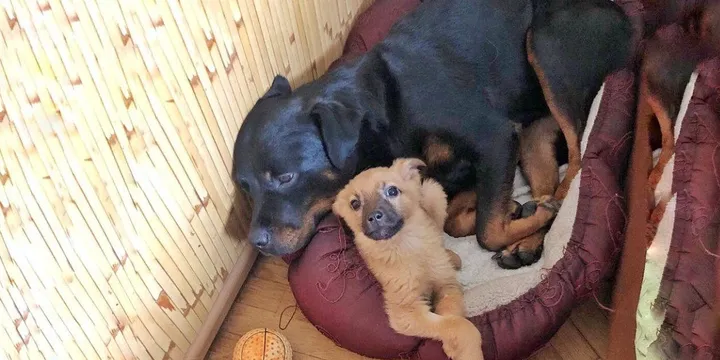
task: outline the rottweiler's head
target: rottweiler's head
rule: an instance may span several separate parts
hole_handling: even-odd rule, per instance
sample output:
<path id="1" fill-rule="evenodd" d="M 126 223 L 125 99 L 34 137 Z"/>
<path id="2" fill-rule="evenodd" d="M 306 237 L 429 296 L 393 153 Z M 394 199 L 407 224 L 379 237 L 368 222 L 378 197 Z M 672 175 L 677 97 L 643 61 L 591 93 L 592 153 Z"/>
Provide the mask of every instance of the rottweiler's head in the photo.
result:
<path id="1" fill-rule="evenodd" d="M 322 217 L 329 212 L 336 193 L 352 175 L 356 166 L 356 147 L 362 115 L 346 105 L 342 98 L 327 96 L 320 86 L 310 84 L 293 91 L 287 79 L 281 76 L 276 76 L 270 88 L 256 103 L 247 116 L 238 133 L 234 148 L 232 177 L 236 185 L 248 193 L 253 203 L 252 217 L 249 238 L 253 245 L 266 254 L 275 255 L 291 254 L 302 248 L 308 241 Z"/>
<path id="2" fill-rule="evenodd" d="M 343 219 L 349 228 L 356 234 L 364 234 L 367 238 L 378 241 L 391 239 L 398 233 L 420 207 L 422 188 L 420 171 L 425 165 L 421 160 L 412 158 L 402 158 L 394 161 L 391 167 L 377 167 L 366 170 L 357 175 L 339 192 L 333 205 L 333 212 Z"/>

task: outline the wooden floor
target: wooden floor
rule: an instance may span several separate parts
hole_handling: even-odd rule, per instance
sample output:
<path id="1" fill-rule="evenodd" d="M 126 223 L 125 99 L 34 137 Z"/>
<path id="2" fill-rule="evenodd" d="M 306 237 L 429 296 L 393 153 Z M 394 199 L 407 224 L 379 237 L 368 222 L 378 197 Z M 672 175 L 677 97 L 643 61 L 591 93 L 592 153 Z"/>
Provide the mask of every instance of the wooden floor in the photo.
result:
<path id="1" fill-rule="evenodd" d="M 238 339 L 247 331 L 254 328 L 265 327 L 279 330 L 282 313 L 286 308 L 293 306 L 295 302 L 287 281 L 287 266 L 280 258 L 259 257 L 210 349 L 207 359 L 232 359 L 232 351 Z M 599 308 L 592 298 L 576 308 L 569 319 L 561 328 L 548 345 L 529 359 L 536 360 L 594 360 L 602 358 L 607 344 L 609 323 L 607 313 Z M 294 350 L 293 360 L 313 359 L 329 360 L 346 359 L 368 359 L 338 347 L 316 330 L 298 310 L 285 330 L 281 331 L 289 340 Z M 289 308 L 282 317 L 283 327 L 288 322 L 293 308 Z"/>

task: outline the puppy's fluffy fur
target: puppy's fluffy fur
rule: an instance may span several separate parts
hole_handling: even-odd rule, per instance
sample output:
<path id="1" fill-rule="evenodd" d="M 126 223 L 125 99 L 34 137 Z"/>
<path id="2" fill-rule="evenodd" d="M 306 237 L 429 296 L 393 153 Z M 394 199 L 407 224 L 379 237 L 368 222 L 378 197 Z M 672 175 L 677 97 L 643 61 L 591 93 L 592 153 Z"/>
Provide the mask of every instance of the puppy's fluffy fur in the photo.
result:
<path id="1" fill-rule="evenodd" d="M 443 227 L 447 214 L 447 199 L 442 187 L 435 181 L 421 178 L 420 171 L 425 165 L 420 159 L 398 159 L 389 167 L 372 168 L 357 175 L 338 195 L 333 205 L 333 211 L 342 218 L 355 235 L 355 242 L 360 254 L 381 285 L 384 293 L 385 307 L 392 328 L 400 334 L 429 338 L 441 341 L 446 355 L 455 360 L 474 360 L 483 359 L 480 332 L 465 316 L 462 288 L 456 279 L 456 271 L 460 264 L 460 257 L 443 247 Z M 434 313 L 431 302 L 434 298 Z"/>

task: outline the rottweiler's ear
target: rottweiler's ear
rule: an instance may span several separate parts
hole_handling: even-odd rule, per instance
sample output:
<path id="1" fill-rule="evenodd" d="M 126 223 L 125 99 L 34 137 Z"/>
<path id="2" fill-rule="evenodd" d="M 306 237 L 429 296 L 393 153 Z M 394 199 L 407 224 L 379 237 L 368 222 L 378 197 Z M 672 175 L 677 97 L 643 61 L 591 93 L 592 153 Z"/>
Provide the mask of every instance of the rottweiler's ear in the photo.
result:
<path id="1" fill-rule="evenodd" d="M 421 178 L 423 172 L 426 168 L 426 164 L 421 160 L 417 158 L 399 158 L 394 161 L 392 167 L 398 170 L 404 180 L 409 180 L 415 177 Z"/>
<path id="2" fill-rule="evenodd" d="M 360 113 L 347 107 L 340 103 L 336 102 L 327 103 L 323 102 L 316 103 L 311 111 L 311 117 L 317 122 L 327 155 L 332 165 L 338 169 L 345 171 L 353 171 L 356 164 L 356 155 L 355 150 L 358 142 L 362 117 Z"/>
<path id="3" fill-rule="evenodd" d="M 264 99 L 284 95 L 290 94 L 292 90 L 289 82 L 284 76 L 280 75 L 276 75 L 270 87 L 267 91 L 261 98 L 261 100 Z"/>

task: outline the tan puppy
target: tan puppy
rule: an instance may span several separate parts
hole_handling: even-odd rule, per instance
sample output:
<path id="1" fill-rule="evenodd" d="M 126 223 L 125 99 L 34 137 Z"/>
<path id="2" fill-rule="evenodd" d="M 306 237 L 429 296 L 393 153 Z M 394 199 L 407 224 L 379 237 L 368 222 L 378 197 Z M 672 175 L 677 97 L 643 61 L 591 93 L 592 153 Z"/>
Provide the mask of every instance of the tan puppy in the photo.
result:
<path id="1" fill-rule="evenodd" d="M 447 198 L 442 188 L 435 180 L 421 180 L 420 169 L 426 165 L 420 159 L 398 159 L 389 167 L 372 168 L 356 175 L 338 195 L 333 205 L 333 211 L 342 218 L 355 235 L 355 242 L 360 254 L 381 285 L 384 293 L 385 305 L 391 327 L 400 334 L 429 338 L 441 341 L 446 355 L 455 360 L 474 360 L 483 359 L 480 334 L 477 328 L 465 317 L 463 291 L 456 277 L 456 270 L 460 264 L 459 257 L 443 247 L 443 227 L 447 214 Z M 430 298 L 435 298 L 433 313 Z"/>

